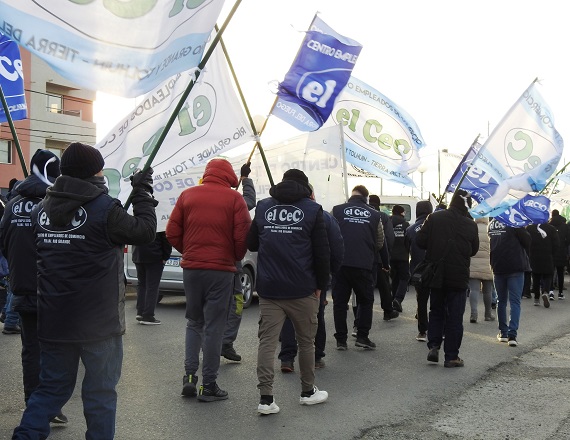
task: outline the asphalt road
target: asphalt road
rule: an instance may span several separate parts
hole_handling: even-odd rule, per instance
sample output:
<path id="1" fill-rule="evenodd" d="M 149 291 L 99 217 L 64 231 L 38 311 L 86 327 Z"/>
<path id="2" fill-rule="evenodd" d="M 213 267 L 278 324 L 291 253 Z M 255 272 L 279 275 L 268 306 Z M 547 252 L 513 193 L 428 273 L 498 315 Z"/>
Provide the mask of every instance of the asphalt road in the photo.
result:
<path id="1" fill-rule="evenodd" d="M 170 439 L 428 439 L 570 439 L 570 300 L 555 301 L 549 309 L 533 306 L 532 300 L 523 299 L 519 346 L 514 348 L 496 340 L 497 322 L 469 323 L 469 304 L 465 316 L 465 334 L 460 355 L 465 361 L 465 367 L 450 369 L 426 362 L 427 346 L 416 341 L 415 298 L 409 293 L 403 304 L 404 314 L 396 320 L 385 322 L 377 300 L 370 338 L 379 345 L 375 351 L 366 351 L 349 344 L 349 351 L 336 351 L 331 305 L 326 310 L 328 334 L 326 368 L 317 371 L 316 385 L 330 393 L 326 403 L 309 407 L 299 405 L 300 383 L 297 373 L 282 375 L 276 358 L 275 398 L 282 411 L 277 415 L 261 416 L 257 414 L 256 364 L 258 305 L 256 301 L 245 311 L 236 347 L 244 359 L 240 364 L 222 360 L 218 383 L 229 392 L 229 400 L 206 404 L 180 395 L 183 371 L 185 322 L 183 298 L 166 297 L 157 309 L 156 316 L 164 323 L 159 326 L 141 326 L 135 322 L 134 300 L 131 295 L 127 302 L 128 329 L 124 339 L 123 373 L 118 388 L 117 439 L 139 440 Z M 0 439 L 9 438 L 23 411 L 19 336 L 0 335 Z M 79 386 L 64 410 L 70 421 L 66 426 L 53 426 L 51 439 L 83 439 L 85 428 Z M 480 297 L 479 311 L 482 318 L 483 305 Z"/>

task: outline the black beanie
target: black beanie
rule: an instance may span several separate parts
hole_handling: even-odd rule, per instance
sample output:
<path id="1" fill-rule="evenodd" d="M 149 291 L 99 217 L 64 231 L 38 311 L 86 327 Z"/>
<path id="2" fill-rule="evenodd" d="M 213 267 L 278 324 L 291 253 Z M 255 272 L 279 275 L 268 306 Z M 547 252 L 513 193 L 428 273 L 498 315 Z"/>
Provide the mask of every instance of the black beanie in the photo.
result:
<path id="1" fill-rule="evenodd" d="M 402 216 L 404 214 L 405 210 L 401 205 L 394 205 L 392 209 L 392 214 L 398 215 Z"/>
<path id="2" fill-rule="evenodd" d="M 45 180 L 49 180 L 48 177 L 55 179 L 60 175 L 60 160 L 52 151 L 41 149 L 37 149 L 30 162 L 30 169 L 31 173 Z"/>
<path id="3" fill-rule="evenodd" d="M 88 178 L 93 176 L 103 169 L 105 162 L 99 150 L 91 146 L 76 142 L 70 144 L 63 153 L 61 159 L 61 174 L 82 179 Z"/>
<path id="4" fill-rule="evenodd" d="M 288 169 L 283 175 L 283 181 L 290 180 L 294 181 L 308 188 L 312 190 L 309 185 L 309 181 L 307 176 L 306 176 L 304 172 L 298 169 Z"/>
<path id="5" fill-rule="evenodd" d="M 416 203 L 416 216 L 418 217 L 431 214 L 433 211 L 433 207 L 430 201 L 426 200 L 424 200 Z"/>
<path id="6" fill-rule="evenodd" d="M 455 207 L 462 211 L 467 212 L 472 206 L 472 200 L 470 194 L 466 191 L 462 189 L 458 189 L 453 195 L 452 199 L 450 203 L 450 207 Z"/>

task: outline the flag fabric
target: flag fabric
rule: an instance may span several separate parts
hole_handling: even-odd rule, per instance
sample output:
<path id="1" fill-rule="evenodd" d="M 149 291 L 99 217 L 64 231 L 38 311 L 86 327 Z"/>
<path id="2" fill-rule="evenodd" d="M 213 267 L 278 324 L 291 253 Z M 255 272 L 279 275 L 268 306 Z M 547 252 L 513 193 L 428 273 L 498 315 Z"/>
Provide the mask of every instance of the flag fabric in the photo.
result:
<path id="1" fill-rule="evenodd" d="M 562 138 L 554 126 L 554 121 L 551 111 L 537 89 L 537 83 L 533 82 L 511 108 L 480 149 L 473 161 L 489 183 L 493 178 L 498 184 L 491 195 L 470 210 L 472 217 L 498 216 L 529 193 L 541 191 L 546 185 L 548 179 L 554 172 L 560 160 L 564 146 Z"/>
<path id="2" fill-rule="evenodd" d="M 91 90 L 99 90 L 126 97 L 136 97 L 151 90 L 175 74 L 194 68 L 199 64 L 207 41 L 223 6 L 225 0 L 214 0 L 193 2 L 180 0 L 117 1 L 21 0 L 0 0 L 4 30 L 12 40 L 44 60 L 58 73 L 81 87 Z"/>
<path id="3" fill-rule="evenodd" d="M 25 100 L 23 70 L 19 46 L 2 32 L 0 30 L 0 83 L 8 108 L 9 113 L 12 120 L 21 120 L 27 118 L 27 105 Z M 0 122 L 6 122 L 8 119 L 3 106 L 0 106 Z"/>
<path id="4" fill-rule="evenodd" d="M 152 163 L 155 181 L 165 180 L 183 174 L 185 170 L 205 163 L 215 156 L 224 155 L 230 150 L 240 145 L 254 140 L 254 134 L 229 76 L 227 65 L 221 48 L 217 47 L 214 51 L 206 69 L 196 82 L 166 136 Z M 137 169 L 142 169 L 173 112 L 192 78 L 191 70 L 176 75 L 143 97 L 133 110 L 122 119 L 95 147 L 99 149 L 105 160 L 104 174 L 108 182 L 109 194 L 125 202 L 131 191 L 129 176 Z"/>
<path id="5" fill-rule="evenodd" d="M 550 200 L 548 197 L 540 195 L 535 196 L 531 195 L 526 195 L 503 213 L 496 216 L 494 216 L 507 226 L 518 227 L 523 227 L 532 224 L 539 224 L 547 222 L 550 216 Z"/>
<path id="6" fill-rule="evenodd" d="M 362 47 L 358 42 L 340 35 L 331 28 L 316 15 L 309 29 L 306 34 L 300 49 L 283 82 L 279 84 L 276 102 L 271 113 L 301 131 L 314 131 L 321 127 L 330 116 L 336 98 L 349 79 Z"/>
<path id="7" fill-rule="evenodd" d="M 566 171 L 559 174 L 554 177 L 550 191 L 548 191 L 549 197 L 551 201 L 560 212 L 560 214 L 568 220 L 570 219 L 570 172 Z"/>
<path id="8" fill-rule="evenodd" d="M 325 210 L 330 211 L 335 204 L 343 203 L 347 200 L 343 177 L 342 150 L 342 136 L 338 127 L 331 127 L 312 133 L 305 133 L 297 137 L 265 147 L 263 150 L 274 181 L 279 183 L 284 172 L 292 168 L 300 169 L 305 172 L 314 188 L 317 202 L 321 204 Z M 158 230 L 164 230 L 170 214 L 180 193 L 187 188 L 197 185 L 204 172 L 205 164 L 190 168 L 177 175 L 154 181 L 154 197 L 160 202 L 156 208 L 158 226 Z M 258 148 L 251 159 L 251 177 L 256 189 L 256 196 L 258 200 L 269 197 L 270 182 Z M 250 152 L 237 154 L 230 153 L 225 157 L 231 162 L 234 169 L 238 173 L 241 166 L 248 161 Z"/>
<path id="9" fill-rule="evenodd" d="M 327 125 L 337 124 L 343 127 L 346 162 L 352 166 L 346 171 L 352 176 L 376 176 L 408 186 L 416 187 L 409 174 L 420 165 L 419 150 L 426 145 L 415 121 L 406 111 L 381 93 L 353 76 L 340 94 L 334 107 L 332 115 Z"/>

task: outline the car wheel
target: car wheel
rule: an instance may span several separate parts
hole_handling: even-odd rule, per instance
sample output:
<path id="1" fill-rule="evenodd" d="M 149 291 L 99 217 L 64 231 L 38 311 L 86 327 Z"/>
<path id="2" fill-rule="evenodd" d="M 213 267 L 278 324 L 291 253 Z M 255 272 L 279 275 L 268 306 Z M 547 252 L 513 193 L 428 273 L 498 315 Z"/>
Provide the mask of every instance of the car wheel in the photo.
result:
<path id="1" fill-rule="evenodd" d="M 253 295 L 254 281 L 251 269 L 247 267 L 243 267 L 243 272 L 241 276 L 241 281 L 244 299 L 243 308 L 247 308 L 251 305 Z"/>

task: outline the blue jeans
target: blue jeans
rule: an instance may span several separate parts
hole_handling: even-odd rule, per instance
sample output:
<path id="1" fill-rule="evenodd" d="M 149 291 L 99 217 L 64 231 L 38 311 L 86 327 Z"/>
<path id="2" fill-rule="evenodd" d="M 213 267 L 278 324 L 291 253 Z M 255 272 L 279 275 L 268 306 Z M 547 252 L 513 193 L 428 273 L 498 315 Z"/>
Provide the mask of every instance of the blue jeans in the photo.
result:
<path id="1" fill-rule="evenodd" d="M 10 289 L 9 282 L 6 280 L 0 282 L 0 285 L 3 285 L 5 288 L 7 293 L 6 298 L 6 302 L 2 310 L 5 314 L 4 328 L 8 329 L 12 329 L 16 327 L 19 323 L 19 316 L 17 312 L 13 311 L 12 305 L 12 301 L 14 296 L 12 291 Z"/>
<path id="2" fill-rule="evenodd" d="M 510 274 L 498 274 L 494 275 L 494 284 L 498 296 L 497 313 L 499 329 L 502 336 L 513 337 L 517 338 L 517 331 L 519 326 L 520 312 L 520 307 L 524 283 L 524 271 Z M 509 301 L 510 307 L 510 319 L 507 326 L 507 315 L 506 311 L 507 305 L 507 301 Z"/>
<path id="3" fill-rule="evenodd" d="M 50 419 L 57 415 L 72 395 L 76 382 L 80 358 L 85 368 L 85 373 L 82 385 L 82 396 L 84 413 L 87 427 L 86 440 L 114 439 L 117 396 L 115 388 L 120 378 L 123 354 L 122 336 L 115 336 L 105 340 L 91 343 L 49 343 L 41 342 L 41 363 L 40 384 L 30 397 L 19 426 L 14 430 L 13 439 L 46 439 L 50 432 Z"/>

